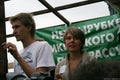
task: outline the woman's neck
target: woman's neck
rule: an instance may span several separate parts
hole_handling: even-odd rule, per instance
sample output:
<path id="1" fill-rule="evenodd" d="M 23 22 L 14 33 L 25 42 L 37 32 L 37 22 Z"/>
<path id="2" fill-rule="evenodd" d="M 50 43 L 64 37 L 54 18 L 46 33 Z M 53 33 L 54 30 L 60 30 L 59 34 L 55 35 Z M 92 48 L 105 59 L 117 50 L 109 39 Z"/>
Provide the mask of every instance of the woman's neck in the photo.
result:
<path id="1" fill-rule="evenodd" d="M 70 53 L 69 58 L 71 60 L 75 60 L 81 58 L 83 53 L 81 52 L 73 52 L 75 53 Z"/>
<path id="2" fill-rule="evenodd" d="M 75 54 L 71 53 L 70 52 L 69 59 L 69 67 L 70 71 L 74 71 L 72 70 L 76 69 L 77 66 L 82 59 L 82 55 L 84 54 L 80 53 L 73 53 Z"/>

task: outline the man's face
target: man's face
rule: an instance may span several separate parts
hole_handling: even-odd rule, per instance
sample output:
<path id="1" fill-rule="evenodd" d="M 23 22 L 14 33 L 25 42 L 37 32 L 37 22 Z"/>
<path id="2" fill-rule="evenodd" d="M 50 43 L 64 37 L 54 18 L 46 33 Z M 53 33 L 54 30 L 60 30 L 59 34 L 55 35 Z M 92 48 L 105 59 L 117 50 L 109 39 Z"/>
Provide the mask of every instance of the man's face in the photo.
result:
<path id="1" fill-rule="evenodd" d="M 30 36 L 29 32 L 29 28 L 25 27 L 19 20 L 15 20 L 17 21 L 12 22 L 13 33 L 17 40 L 18 41 L 22 41 L 26 39 L 29 34 Z"/>

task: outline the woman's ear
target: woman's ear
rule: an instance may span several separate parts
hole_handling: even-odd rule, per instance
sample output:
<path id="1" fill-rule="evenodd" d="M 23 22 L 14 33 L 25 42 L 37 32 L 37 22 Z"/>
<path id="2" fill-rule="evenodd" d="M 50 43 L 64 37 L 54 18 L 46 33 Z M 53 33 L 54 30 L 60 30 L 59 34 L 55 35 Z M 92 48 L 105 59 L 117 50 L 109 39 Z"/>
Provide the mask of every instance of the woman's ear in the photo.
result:
<path id="1" fill-rule="evenodd" d="M 118 39 L 120 45 L 120 33 L 118 33 Z"/>
<path id="2" fill-rule="evenodd" d="M 31 26 L 30 26 L 28 27 L 27 27 L 30 32 L 32 28 Z"/>

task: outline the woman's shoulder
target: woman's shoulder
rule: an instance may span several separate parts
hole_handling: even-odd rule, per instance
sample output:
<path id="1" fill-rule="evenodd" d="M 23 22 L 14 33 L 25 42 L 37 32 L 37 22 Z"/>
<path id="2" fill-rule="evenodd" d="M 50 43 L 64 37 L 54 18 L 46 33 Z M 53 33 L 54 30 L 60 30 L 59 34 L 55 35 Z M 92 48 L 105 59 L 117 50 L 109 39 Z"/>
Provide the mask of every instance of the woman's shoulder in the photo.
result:
<path id="1" fill-rule="evenodd" d="M 66 65 L 67 61 L 68 60 L 64 59 L 63 60 L 57 63 L 57 65 L 61 66 Z"/>
<path id="2" fill-rule="evenodd" d="M 55 73 L 61 73 L 61 71 L 63 71 L 66 67 L 66 59 L 61 60 L 63 61 L 58 62 L 55 70 Z"/>

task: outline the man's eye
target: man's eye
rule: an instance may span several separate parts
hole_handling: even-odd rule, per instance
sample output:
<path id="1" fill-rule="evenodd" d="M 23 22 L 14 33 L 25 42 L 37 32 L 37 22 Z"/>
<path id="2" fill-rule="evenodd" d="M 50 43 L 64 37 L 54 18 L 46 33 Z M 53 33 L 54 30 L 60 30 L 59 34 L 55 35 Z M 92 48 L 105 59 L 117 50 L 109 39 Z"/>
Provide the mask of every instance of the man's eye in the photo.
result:
<path id="1" fill-rule="evenodd" d="M 21 25 L 17 25 L 17 26 L 14 27 L 16 28 L 21 27 L 19 26 Z"/>
<path id="2" fill-rule="evenodd" d="M 13 29 L 21 27 L 19 26 L 21 25 L 17 25 L 13 27 Z"/>

